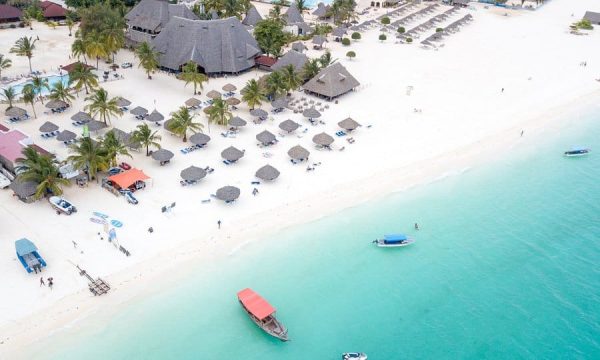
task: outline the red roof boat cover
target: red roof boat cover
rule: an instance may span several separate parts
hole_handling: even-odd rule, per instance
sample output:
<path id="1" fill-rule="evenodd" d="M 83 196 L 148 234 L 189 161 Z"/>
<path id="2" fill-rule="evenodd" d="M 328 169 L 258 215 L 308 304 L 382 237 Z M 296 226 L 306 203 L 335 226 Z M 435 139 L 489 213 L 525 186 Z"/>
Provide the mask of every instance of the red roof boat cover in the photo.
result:
<path id="1" fill-rule="evenodd" d="M 262 320 L 275 312 L 275 308 L 274 308 L 264 299 L 250 288 L 247 288 L 238 292 L 238 298 L 242 303 L 247 310 L 256 317 L 260 320 Z"/>
<path id="2" fill-rule="evenodd" d="M 120 187 L 124 189 L 134 184 L 138 181 L 142 181 L 150 179 L 143 171 L 135 168 L 130 169 L 132 170 L 125 171 L 115 175 L 109 177 L 108 179 Z"/>

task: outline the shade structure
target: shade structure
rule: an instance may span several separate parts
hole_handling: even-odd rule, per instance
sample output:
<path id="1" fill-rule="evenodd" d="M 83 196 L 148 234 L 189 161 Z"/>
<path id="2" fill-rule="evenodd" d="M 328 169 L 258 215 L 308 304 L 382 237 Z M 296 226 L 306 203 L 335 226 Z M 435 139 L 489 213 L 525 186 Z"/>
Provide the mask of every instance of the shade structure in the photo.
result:
<path id="1" fill-rule="evenodd" d="M 172 130 L 171 131 L 171 126 L 174 122 L 173 118 L 168 120 L 163 123 L 163 125 L 164 129 L 171 132 Z"/>
<path id="2" fill-rule="evenodd" d="M 312 139 L 315 144 L 323 146 L 329 146 L 334 142 L 334 138 L 327 134 L 323 132 L 324 133 L 316 134 Z"/>
<path id="3" fill-rule="evenodd" d="M 124 98 L 120 97 L 119 96 L 116 100 L 116 105 L 119 107 L 125 107 L 131 105 L 131 101 L 128 100 Z"/>
<path id="4" fill-rule="evenodd" d="M 243 119 L 237 116 L 235 116 L 229 120 L 228 125 L 232 127 L 241 127 L 246 125 L 247 124 L 246 120 Z"/>
<path id="5" fill-rule="evenodd" d="M 51 109 L 57 109 L 64 108 L 68 107 L 68 104 L 65 102 L 61 100 L 51 100 L 46 104 L 46 108 Z"/>
<path id="6" fill-rule="evenodd" d="M 295 122 L 290 119 L 284 121 L 279 124 L 279 128 L 289 133 L 294 131 L 300 127 L 300 124 L 299 124 Z"/>
<path id="7" fill-rule="evenodd" d="M 254 109 L 250 110 L 250 114 L 253 116 L 261 118 L 264 118 L 268 116 L 268 114 L 265 110 L 257 108 L 258 109 Z"/>
<path id="8" fill-rule="evenodd" d="M 255 174 L 256 177 L 263 180 L 267 181 L 271 181 L 279 177 L 280 173 L 277 169 L 270 165 L 266 165 L 257 170 Z"/>
<path id="9" fill-rule="evenodd" d="M 211 105 L 212 106 L 208 106 L 203 109 L 203 111 L 206 115 L 207 114 L 212 110 L 213 106 Z"/>
<path id="10" fill-rule="evenodd" d="M 221 98 L 221 93 L 215 90 L 210 90 L 206 95 L 208 98 L 213 99 Z"/>
<path id="11" fill-rule="evenodd" d="M 226 160 L 234 162 L 240 159 L 244 156 L 244 152 L 232 146 L 230 146 L 221 152 L 221 156 Z"/>
<path id="12" fill-rule="evenodd" d="M 125 171 L 115 175 L 109 177 L 108 179 L 115 184 L 121 188 L 127 188 L 135 184 L 136 182 L 145 180 L 150 179 L 143 171 L 136 168 L 132 168 L 132 169 Z"/>
<path id="13" fill-rule="evenodd" d="M 228 92 L 232 92 L 238 89 L 237 88 L 234 84 L 228 83 L 222 87 L 222 90 Z"/>
<path id="14" fill-rule="evenodd" d="M 52 132 L 58 130 L 59 127 L 55 124 L 51 122 L 47 121 L 42 125 L 40 126 L 39 131 L 43 133 L 47 133 Z"/>
<path id="15" fill-rule="evenodd" d="M 149 114 L 146 118 L 147 121 L 154 122 L 159 122 L 164 120 L 164 116 L 156 110 L 153 110 L 153 112 Z"/>
<path id="16" fill-rule="evenodd" d="M 189 139 L 190 142 L 196 145 L 201 145 L 201 146 L 205 145 L 211 140 L 210 136 L 207 135 L 202 133 L 194 133 Z"/>
<path id="17" fill-rule="evenodd" d="M 236 200 L 240 195 L 240 189 L 236 187 L 232 186 L 225 186 L 217 190 L 216 195 L 217 198 L 223 201 L 230 202 Z"/>
<path id="18" fill-rule="evenodd" d="M 88 129 L 90 131 L 97 131 L 105 128 L 108 126 L 103 122 L 95 120 L 93 120 L 87 123 Z"/>
<path id="19" fill-rule="evenodd" d="M 130 113 L 137 116 L 143 116 L 147 114 L 148 112 L 148 110 L 140 106 L 138 106 L 131 110 L 130 109 Z"/>
<path id="20" fill-rule="evenodd" d="M 92 118 L 89 114 L 85 112 L 79 111 L 78 113 L 74 114 L 71 118 L 71 120 L 78 122 L 88 122 L 92 120 Z"/>
<path id="21" fill-rule="evenodd" d="M 241 103 L 242 102 L 238 99 L 234 97 L 231 97 L 227 99 L 226 100 L 227 105 L 234 106 L 235 106 Z"/>
<path id="22" fill-rule="evenodd" d="M 272 314 L 277 310 L 272 306 L 264 299 L 250 288 L 246 288 L 246 289 L 239 291 L 237 295 L 238 299 L 249 312 L 255 317 L 262 321 L 263 320 Z"/>
<path id="23" fill-rule="evenodd" d="M 163 162 L 165 161 L 169 161 L 174 156 L 173 152 L 163 148 L 162 148 L 158 150 L 157 150 L 152 153 L 152 158 L 157 161 Z"/>
<path id="24" fill-rule="evenodd" d="M 190 98 L 184 102 L 187 107 L 195 107 L 201 104 L 202 103 L 199 99 L 195 98 Z"/>
<path id="25" fill-rule="evenodd" d="M 304 117 L 313 119 L 314 118 L 319 118 L 321 115 L 321 113 L 313 107 L 312 107 L 303 111 L 303 115 Z"/>
<path id="26" fill-rule="evenodd" d="M 297 160 L 301 160 L 308 159 L 310 152 L 301 146 L 300 145 L 296 145 L 288 150 L 288 155 L 293 159 Z"/>
<path id="27" fill-rule="evenodd" d="M 21 117 L 28 113 L 27 112 L 27 111 L 19 107 L 14 106 L 5 110 L 5 115 L 11 117 Z"/>
<path id="28" fill-rule="evenodd" d="M 207 173 L 206 172 L 205 170 L 199 167 L 193 166 L 191 166 L 181 171 L 180 175 L 182 179 L 189 181 L 197 181 L 205 177 Z"/>
<path id="29" fill-rule="evenodd" d="M 284 108 L 288 105 L 288 101 L 284 98 L 280 98 L 271 102 L 271 106 L 275 109 L 279 109 Z"/>
<path id="30" fill-rule="evenodd" d="M 56 138 L 59 141 L 70 141 L 76 138 L 76 134 L 68 130 L 64 130 L 58 134 Z"/>
<path id="31" fill-rule="evenodd" d="M 355 129 L 360 126 L 362 126 L 360 124 L 351 118 L 350 117 L 338 122 L 338 126 L 339 126 L 343 129 L 350 131 L 354 130 Z"/>
<path id="32" fill-rule="evenodd" d="M 270 132 L 266 130 L 256 135 L 256 139 L 261 143 L 264 145 L 268 145 L 273 144 L 276 140 L 276 136 Z"/>

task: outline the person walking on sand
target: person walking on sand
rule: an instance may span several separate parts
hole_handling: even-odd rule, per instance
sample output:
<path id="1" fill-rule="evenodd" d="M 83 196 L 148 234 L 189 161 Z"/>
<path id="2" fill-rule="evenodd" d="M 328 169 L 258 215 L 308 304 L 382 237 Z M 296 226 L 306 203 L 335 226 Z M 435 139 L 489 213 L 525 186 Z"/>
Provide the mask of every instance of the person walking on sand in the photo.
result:
<path id="1" fill-rule="evenodd" d="M 45 286 L 45 283 L 43 277 L 40 277 L 40 287 L 43 286 Z"/>
<path id="2" fill-rule="evenodd" d="M 419 230 L 419 226 L 418 223 L 416 223 L 414 224 L 415 230 Z"/>
<path id="3" fill-rule="evenodd" d="M 50 289 L 51 290 L 52 290 L 53 284 L 53 279 L 54 278 L 50 277 L 48 279 L 48 286 Z"/>
<path id="4" fill-rule="evenodd" d="M 219 220 L 217 221 L 218 227 L 219 230 L 221 227 L 221 220 Z"/>
<path id="5" fill-rule="evenodd" d="M 504 88 L 502 88 L 501 90 L 502 94 L 504 92 Z"/>
<path id="6" fill-rule="evenodd" d="M 524 133 L 524 130 L 522 130 L 520 136 L 522 137 Z"/>

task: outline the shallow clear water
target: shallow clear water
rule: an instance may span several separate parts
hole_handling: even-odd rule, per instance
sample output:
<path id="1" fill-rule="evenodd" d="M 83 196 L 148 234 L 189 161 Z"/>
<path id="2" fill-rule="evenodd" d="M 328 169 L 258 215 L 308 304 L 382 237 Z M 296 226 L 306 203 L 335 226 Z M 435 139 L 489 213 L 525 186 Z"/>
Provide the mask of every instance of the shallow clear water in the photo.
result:
<path id="1" fill-rule="evenodd" d="M 69 77 L 68 73 L 63 75 L 54 75 L 46 77 L 41 77 L 48 79 L 48 84 L 50 89 L 52 88 L 54 84 L 61 82 L 63 83 L 63 85 L 67 86 L 69 82 Z M 25 85 L 32 83 L 30 82 L 32 81 L 27 81 L 23 83 L 20 83 L 22 84 L 12 86 L 12 87 L 16 93 L 20 96 Z M 49 92 L 49 90 L 45 89 L 42 90 L 42 95 L 47 95 Z"/>
<path id="2" fill-rule="evenodd" d="M 112 318 L 108 325 L 83 334 L 60 335 L 51 340 L 52 345 L 34 353 L 36 358 L 75 359 L 339 359 L 342 351 L 365 351 L 371 359 L 484 359 L 600 358 L 600 123 L 598 117 L 539 144 L 520 147 L 503 159 L 439 181 L 340 212 L 319 221 L 284 230 L 270 239 L 249 245 L 224 262 L 211 279 L 199 274 L 150 298 L 135 303 Z M 237 303 L 235 293 L 246 286 L 255 289 L 277 307 L 280 320 L 289 327 L 290 343 L 280 343 L 261 332 L 247 317 Z M 370 241 L 386 232 L 407 231 L 418 240 L 412 247 L 398 249 L 374 248 Z M 588 145 L 597 151 L 586 158 L 566 159 L 560 154 L 575 144 Z M 420 231 L 411 230 L 415 220 L 422 226 Z"/>

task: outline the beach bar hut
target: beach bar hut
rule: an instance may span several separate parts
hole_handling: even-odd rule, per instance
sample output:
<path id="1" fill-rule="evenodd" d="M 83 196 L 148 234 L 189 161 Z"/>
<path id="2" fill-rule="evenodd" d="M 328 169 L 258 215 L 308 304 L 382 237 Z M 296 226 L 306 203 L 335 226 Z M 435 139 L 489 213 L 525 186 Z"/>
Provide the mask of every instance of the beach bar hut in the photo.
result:
<path id="1" fill-rule="evenodd" d="M 352 76 L 346 69 L 344 66 L 337 62 L 323 69 L 314 77 L 305 84 L 303 85 L 304 91 L 330 100 L 351 91 L 360 85 L 357 79 Z"/>
<path id="2" fill-rule="evenodd" d="M 276 168 L 272 166 L 267 164 L 256 171 L 255 176 L 261 180 L 270 181 L 274 180 L 279 177 L 280 173 Z"/>
<path id="3" fill-rule="evenodd" d="M 216 195 L 215 195 L 217 199 L 224 201 L 228 203 L 232 202 L 239 198 L 240 194 L 240 189 L 236 187 L 232 186 L 226 186 L 217 190 Z"/>
<path id="4" fill-rule="evenodd" d="M 41 272 L 41 267 L 46 267 L 46 263 L 43 258 L 39 255 L 38 250 L 34 243 L 29 240 L 25 238 L 21 239 L 16 241 L 15 242 L 16 253 L 19 260 L 28 273 L 36 272 L 35 273 Z"/>

